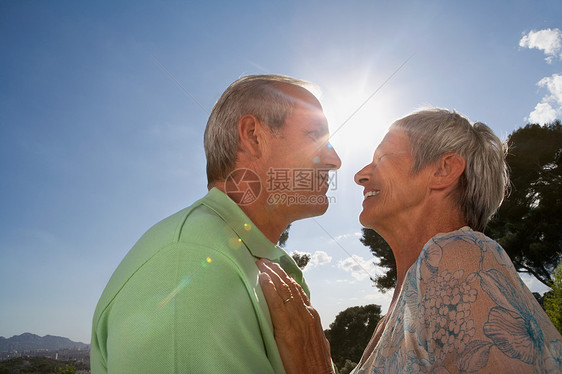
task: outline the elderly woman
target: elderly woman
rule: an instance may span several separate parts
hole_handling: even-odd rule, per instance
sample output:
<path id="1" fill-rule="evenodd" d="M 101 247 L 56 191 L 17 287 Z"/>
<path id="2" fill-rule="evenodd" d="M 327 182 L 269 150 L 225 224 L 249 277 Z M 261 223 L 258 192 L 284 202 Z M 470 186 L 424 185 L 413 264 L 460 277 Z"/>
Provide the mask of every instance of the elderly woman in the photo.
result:
<path id="1" fill-rule="evenodd" d="M 562 373 L 562 338 L 519 277 L 508 256 L 496 242 L 482 234 L 488 220 L 502 202 L 508 181 L 504 146 L 489 128 L 481 123 L 472 124 L 458 113 L 437 109 L 417 112 L 395 122 L 374 153 L 373 161 L 356 174 L 355 181 L 365 189 L 360 223 L 375 230 L 390 244 L 396 260 L 397 282 L 388 312 L 378 325 L 354 373 L 456 373 L 461 372 Z M 259 261 L 260 280 L 271 311 L 278 345 L 288 373 L 333 373 L 329 357 L 329 350 L 317 314 L 300 288 L 275 264 Z"/>

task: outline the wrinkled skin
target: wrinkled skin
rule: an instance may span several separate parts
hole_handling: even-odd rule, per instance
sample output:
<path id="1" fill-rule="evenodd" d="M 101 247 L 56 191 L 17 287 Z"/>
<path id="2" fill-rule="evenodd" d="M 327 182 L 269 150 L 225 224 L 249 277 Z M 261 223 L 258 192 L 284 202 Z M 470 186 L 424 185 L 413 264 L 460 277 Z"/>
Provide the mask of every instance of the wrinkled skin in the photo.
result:
<path id="1" fill-rule="evenodd" d="M 324 334 L 319 315 L 311 305 L 307 296 L 299 285 L 290 277 L 286 274 L 280 266 L 265 259 L 257 260 L 257 265 L 261 272 L 259 281 L 268 304 L 275 332 L 275 338 L 287 374 L 314 373 L 325 374 L 333 374 L 334 371 L 331 360 L 329 343 Z"/>

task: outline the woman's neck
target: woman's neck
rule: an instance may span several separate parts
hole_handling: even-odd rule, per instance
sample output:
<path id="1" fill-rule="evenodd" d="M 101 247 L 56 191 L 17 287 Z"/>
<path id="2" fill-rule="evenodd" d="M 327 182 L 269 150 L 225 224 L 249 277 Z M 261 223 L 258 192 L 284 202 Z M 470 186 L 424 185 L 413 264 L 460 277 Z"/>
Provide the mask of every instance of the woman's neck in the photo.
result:
<path id="1" fill-rule="evenodd" d="M 402 223 L 393 227 L 383 227 L 376 230 L 385 240 L 391 248 L 396 261 L 397 279 L 393 300 L 396 298 L 409 268 L 413 265 L 419 256 L 425 244 L 436 235 L 440 233 L 445 233 L 457 230 L 467 224 L 458 210 L 448 209 L 435 209 L 428 212 L 424 212 L 408 219 L 402 220 Z"/>

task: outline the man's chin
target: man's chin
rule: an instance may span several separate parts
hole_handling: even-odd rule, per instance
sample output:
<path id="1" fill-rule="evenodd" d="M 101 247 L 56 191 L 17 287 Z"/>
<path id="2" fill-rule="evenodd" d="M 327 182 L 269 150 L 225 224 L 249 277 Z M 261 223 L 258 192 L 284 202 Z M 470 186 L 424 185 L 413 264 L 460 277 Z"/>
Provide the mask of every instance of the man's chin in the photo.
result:
<path id="1" fill-rule="evenodd" d="M 296 220 L 315 217 L 323 215 L 327 210 L 329 206 L 328 202 L 320 204 L 308 205 L 305 207 L 308 209 L 304 209 Z"/>

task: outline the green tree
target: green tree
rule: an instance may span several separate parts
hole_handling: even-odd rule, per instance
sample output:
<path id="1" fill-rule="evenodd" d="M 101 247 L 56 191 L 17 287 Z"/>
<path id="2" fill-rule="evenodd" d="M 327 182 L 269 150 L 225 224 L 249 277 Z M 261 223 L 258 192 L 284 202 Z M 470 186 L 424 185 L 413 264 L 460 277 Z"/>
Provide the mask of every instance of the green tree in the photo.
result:
<path id="1" fill-rule="evenodd" d="M 489 223 L 485 231 L 487 235 L 498 241 L 510 257 L 517 271 L 528 273 L 546 285 L 550 285 L 552 273 L 558 262 L 558 254 L 562 251 L 562 125 L 557 121 L 547 126 L 529 125 L 514 131 L 508 138 L 509 153 L 506 159 L 510 172 L 511 190 L 498 211 Z M 384 291 L 393 288 L 396 282 L 396 267 L 393 252 L 383 239 L 373 230 L 363 229 L 362 243 L 369 247 L 374 256 L 379 259 L 378 265 L 386 269 L 386 273 L 375 279 L 375 284 L 379 290 Z"/>
<path id="2" fill-rule="evenodd" d="M 353 362 L 350 360 L 348 358 L 345 362 L 344 366 L 340 369 L 339 370 L 339 374 L 348 374 L 356 367 L 358 363 L 357 362 Z"/>
<path id="3" fill-rule="evenodd" d="M 312 256 L 308 253 L 302 253 L 295 251 L 291 254 L 291 256 L 295 261 L 297 265 L 301 270 L 305 268 L 310 260 Z"/>
<path id="4" fill-rule="evenodd" d="M 64 370 L 60 368 L 57 369 L 56 374 L 74 374 L 76 373 L 76 369 L 74 366 L 70 365 L 67 364 Z"/>
<path id="5" fill-rule="evenodd" d="M 288 239 L 289 236 L 289 232 L 291 225 L 290 223 L 286 229 L 285 229 L 281 235 L 279 240 L 278 243 L 279 246 L 284 248 Z"/>
<path id="6" fill-rule="evenodd" d="M 508 139 L 510 149 L 506 160 L 511 173 L 511 191 L 496 214 L 488 224 L 486 234 L 499 242 L 511 258 L 517 271 L 530 274 L 549 287 L 551 280 L 551 276 L 558 262 L 558 254 L 562 251 L 562 125 L 557 120 L 554 124 L 544 126 L 528 125 L 513 132 Z"/>
<path id="7" fill-rule="evenodd" d="M 363 235 L 360 239 L 362 244 L 369 247 L 372 254 L 379 259 L 377 265 L 387 271 L 382 275 L 378 276 L 373 279 L 375 286 L 383 293 L 395 286 L 397 278 L 395 258 L 393 253 L 390 247 L 382 237 L 374 230 L 366 228 L 362 228 Z"/>
<path id="8" fill-rule="evenodd" d="M 296 251 L 294 251 L 291 256 L 302 271 L 306 267 L 310 260 L 312 256 L 308 253 L 303 253 Z M 284 248 L 289 237 L 289 232 L 291 225 L 290 223 L 289 225 L 284 231 L 281 235 L 278 244 L 279 246 Z"/>
<path id="9" fill-rule="evenodd" d="M 340 370 L 349 369 L 349 366 L 355 366 L 359 361 L 364 350 L 367 346 L 376 326 L 381 318 L 381 308 L 379 305 L 371 304 L 364 306 L 356 306 L 348 308 L 337 315 L 334 321 L 325 332 L 327 338 L 330 343 L 332 358 L 335 364 Z M 350 360 L 352 364 L 348 363 L 346 365 L 346 360 Z"/>
<path id="10" fill-rule="evenodd" d="M 0 361 L 0 374 L 19 373 L 33 373 L 66 374 L 75 374 L 78 367 L 81 370 L 89 369 L 89 365 L 80 362 L 72 361 L 63 361 L 55 360 L 45 357 L 28 357 L 21 357 Z"/>
<path id="11" fill-rule="evenodd" d="M 553 280 L 551 285 L 552 291 L 547 292 L 544 298 L 544 304 L 545 310 L 551 321 L 562 335 L 562 261 L 556 268 L 552 277 Z"/>

